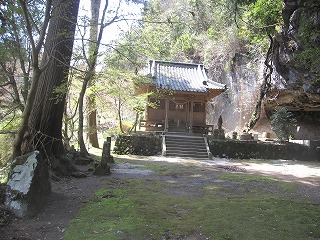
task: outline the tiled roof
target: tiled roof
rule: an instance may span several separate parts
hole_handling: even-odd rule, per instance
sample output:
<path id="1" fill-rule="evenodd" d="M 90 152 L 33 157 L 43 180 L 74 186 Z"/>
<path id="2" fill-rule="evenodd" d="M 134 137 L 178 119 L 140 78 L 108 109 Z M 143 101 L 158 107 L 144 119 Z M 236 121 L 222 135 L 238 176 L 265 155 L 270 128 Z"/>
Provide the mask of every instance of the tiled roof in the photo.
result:
<path id="1" fill-rule="evenodd" d="M 197 64 L 183 63 L 160 61 L 150 61 L 149 69 L 149 73 L 152 77 L 152 83 L 156 85 L 156 88 L 161 89 L 167 89 L 179 91 L 194 92 L 207 92 L 214 89 L 223 90 L 227 87 L 225 85 L 208 79 L 207 75 L 204 68 L 203 64 Z"/>

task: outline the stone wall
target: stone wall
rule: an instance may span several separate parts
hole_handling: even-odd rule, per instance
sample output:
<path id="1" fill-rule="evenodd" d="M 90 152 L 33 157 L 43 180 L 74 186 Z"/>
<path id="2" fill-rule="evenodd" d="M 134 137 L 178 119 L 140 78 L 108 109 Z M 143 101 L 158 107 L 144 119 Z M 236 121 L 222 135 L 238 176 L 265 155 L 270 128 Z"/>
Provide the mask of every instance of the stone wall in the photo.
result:
<path id="1" fill-rule="evenodd" d="M 224 140 L 226 141 L 218 140 L 209 140 L 209 146 L 213 156 L 219 157 L 223 157 L 241 159 L 278 159 L 291 160 L 314 161 L 320 161 L 320 149 L 316 148 L 320 146 L 320 142 L 313 142 L 311 147 L 299 144 L 291 143 L 272 143 L 256 141 L 242 141 Z"/>
<path id="2" fill-rule="evenodd" d="M 119 154 L 126 154 L 141 155 L 148 156 L 160 154 L 162 146 L 161 147 L 162 140 L 161 136 L 157 135 L 135 135 L 131 136 L 123 135 L 119 135 L 116 140 L 114 150 L 113 148 L 114 153 Z"/>

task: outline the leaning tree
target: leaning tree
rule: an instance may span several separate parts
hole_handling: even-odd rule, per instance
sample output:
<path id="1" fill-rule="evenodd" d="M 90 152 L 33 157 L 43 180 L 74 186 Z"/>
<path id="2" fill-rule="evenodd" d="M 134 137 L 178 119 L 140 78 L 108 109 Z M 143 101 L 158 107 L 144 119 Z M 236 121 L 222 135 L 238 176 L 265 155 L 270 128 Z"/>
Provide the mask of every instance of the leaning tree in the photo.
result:
<path id="1" fill-rule="evenodd" d="M 53 170 L 57 173 L 66 174 L 71 171 L 69 162 L 65 156 L 66 153 L 62 141 L 62 121 L 67 91 L 57 91 L 62 89 L 67 80 L 70 65 L 79 5 L 79 0 L 47 0 L 43 27 L 36 45 L 32 32 L 33 24 L 27 3 L 23 0 L 19 0 L 20 7 L 22 8 L 26 22 L 28 33 L 31 40 L 32 48 L 32 70 L 33 74 L 31 87 L 23 115 L 21 126 L 15 138 L 13 149 L 13 157 L 35 150 L 39 150 L 50 162 Z M 45 27 L 50 18 L 50 22 L 47 32 Z M 43 55 L 40 62 L 40 54 L 43 50 Z M 44 47 L 40 42 L 45 39 Z"/>

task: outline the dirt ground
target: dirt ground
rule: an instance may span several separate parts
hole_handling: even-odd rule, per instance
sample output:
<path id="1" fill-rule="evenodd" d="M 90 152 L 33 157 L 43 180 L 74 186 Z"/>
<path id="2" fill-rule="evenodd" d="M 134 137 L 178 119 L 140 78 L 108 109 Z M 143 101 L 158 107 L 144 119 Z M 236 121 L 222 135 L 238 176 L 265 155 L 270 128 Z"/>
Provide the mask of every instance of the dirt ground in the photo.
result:
<path id="1" fill-rule="evenodd" d="M 52 181 L 52 193 L 48 199 L 48 203 L 41 213 L 29 220 L 19 219 L 12 216 L 0 204 L 0 239 L 40 240 L 52 240 L 63 239 L 64 230 L 68 223 L 73 219 L 84 202 L 94 198 L 93 194 L 99 187 L 101 182 L 114 178 L 131 178 L 142 177 L 146 175 L 152 176 L 153 172 L 149 170 L 142 170 L 135 165 L 127 163 L 128 160 L 137 160 L 137 165 L 141 161 L 142 166 L 144 161 L 183 163 L 188 162 L 204 168 L 211 168 L 217 172 L 235 172 L 258 173 L 278 177 L 288 181 L 296 182 L 301 187 L 299 193 L 301 197 L 307 198 L 315 202 L 320 203 L 320 162 L 304 162 L 279 160 L 273 161 L 247 161 L 243 162 L 232 160 L 216 158 L 212 160 L 198 160 L 174 158 L 154 157 L 141 157 L 119 156 L 122 160 L 120 164 L 116 164 L 112 166 L 112 174 L 109 176 L 98 177 L 91 174 L 85 167 L 81 169 L 89 176 L 85 178 L 67 178 L 56 181 Z M 0 196 L 3 196 L 4 187 L 0 187 Z M 184 181 L 187 179 L 177 177 L 176 181 Z M 185 188 L 186 191 L 193 191 L 189 188 Z"/>

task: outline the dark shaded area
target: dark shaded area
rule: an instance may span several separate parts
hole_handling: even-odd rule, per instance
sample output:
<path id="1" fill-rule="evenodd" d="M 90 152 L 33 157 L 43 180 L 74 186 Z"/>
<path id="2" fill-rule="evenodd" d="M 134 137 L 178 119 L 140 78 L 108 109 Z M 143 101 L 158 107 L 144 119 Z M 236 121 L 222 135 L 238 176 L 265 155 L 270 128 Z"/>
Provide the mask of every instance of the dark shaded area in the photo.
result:
<path id="1" fill-rule="evenodd" d="M 0 235 L 3 235 L 3 231 L 2 227 L 9 225 L 14 217 L 12 213 L 4 207 L 5 196 L 6 186 L 5 184 L 0 184 Z"/>

